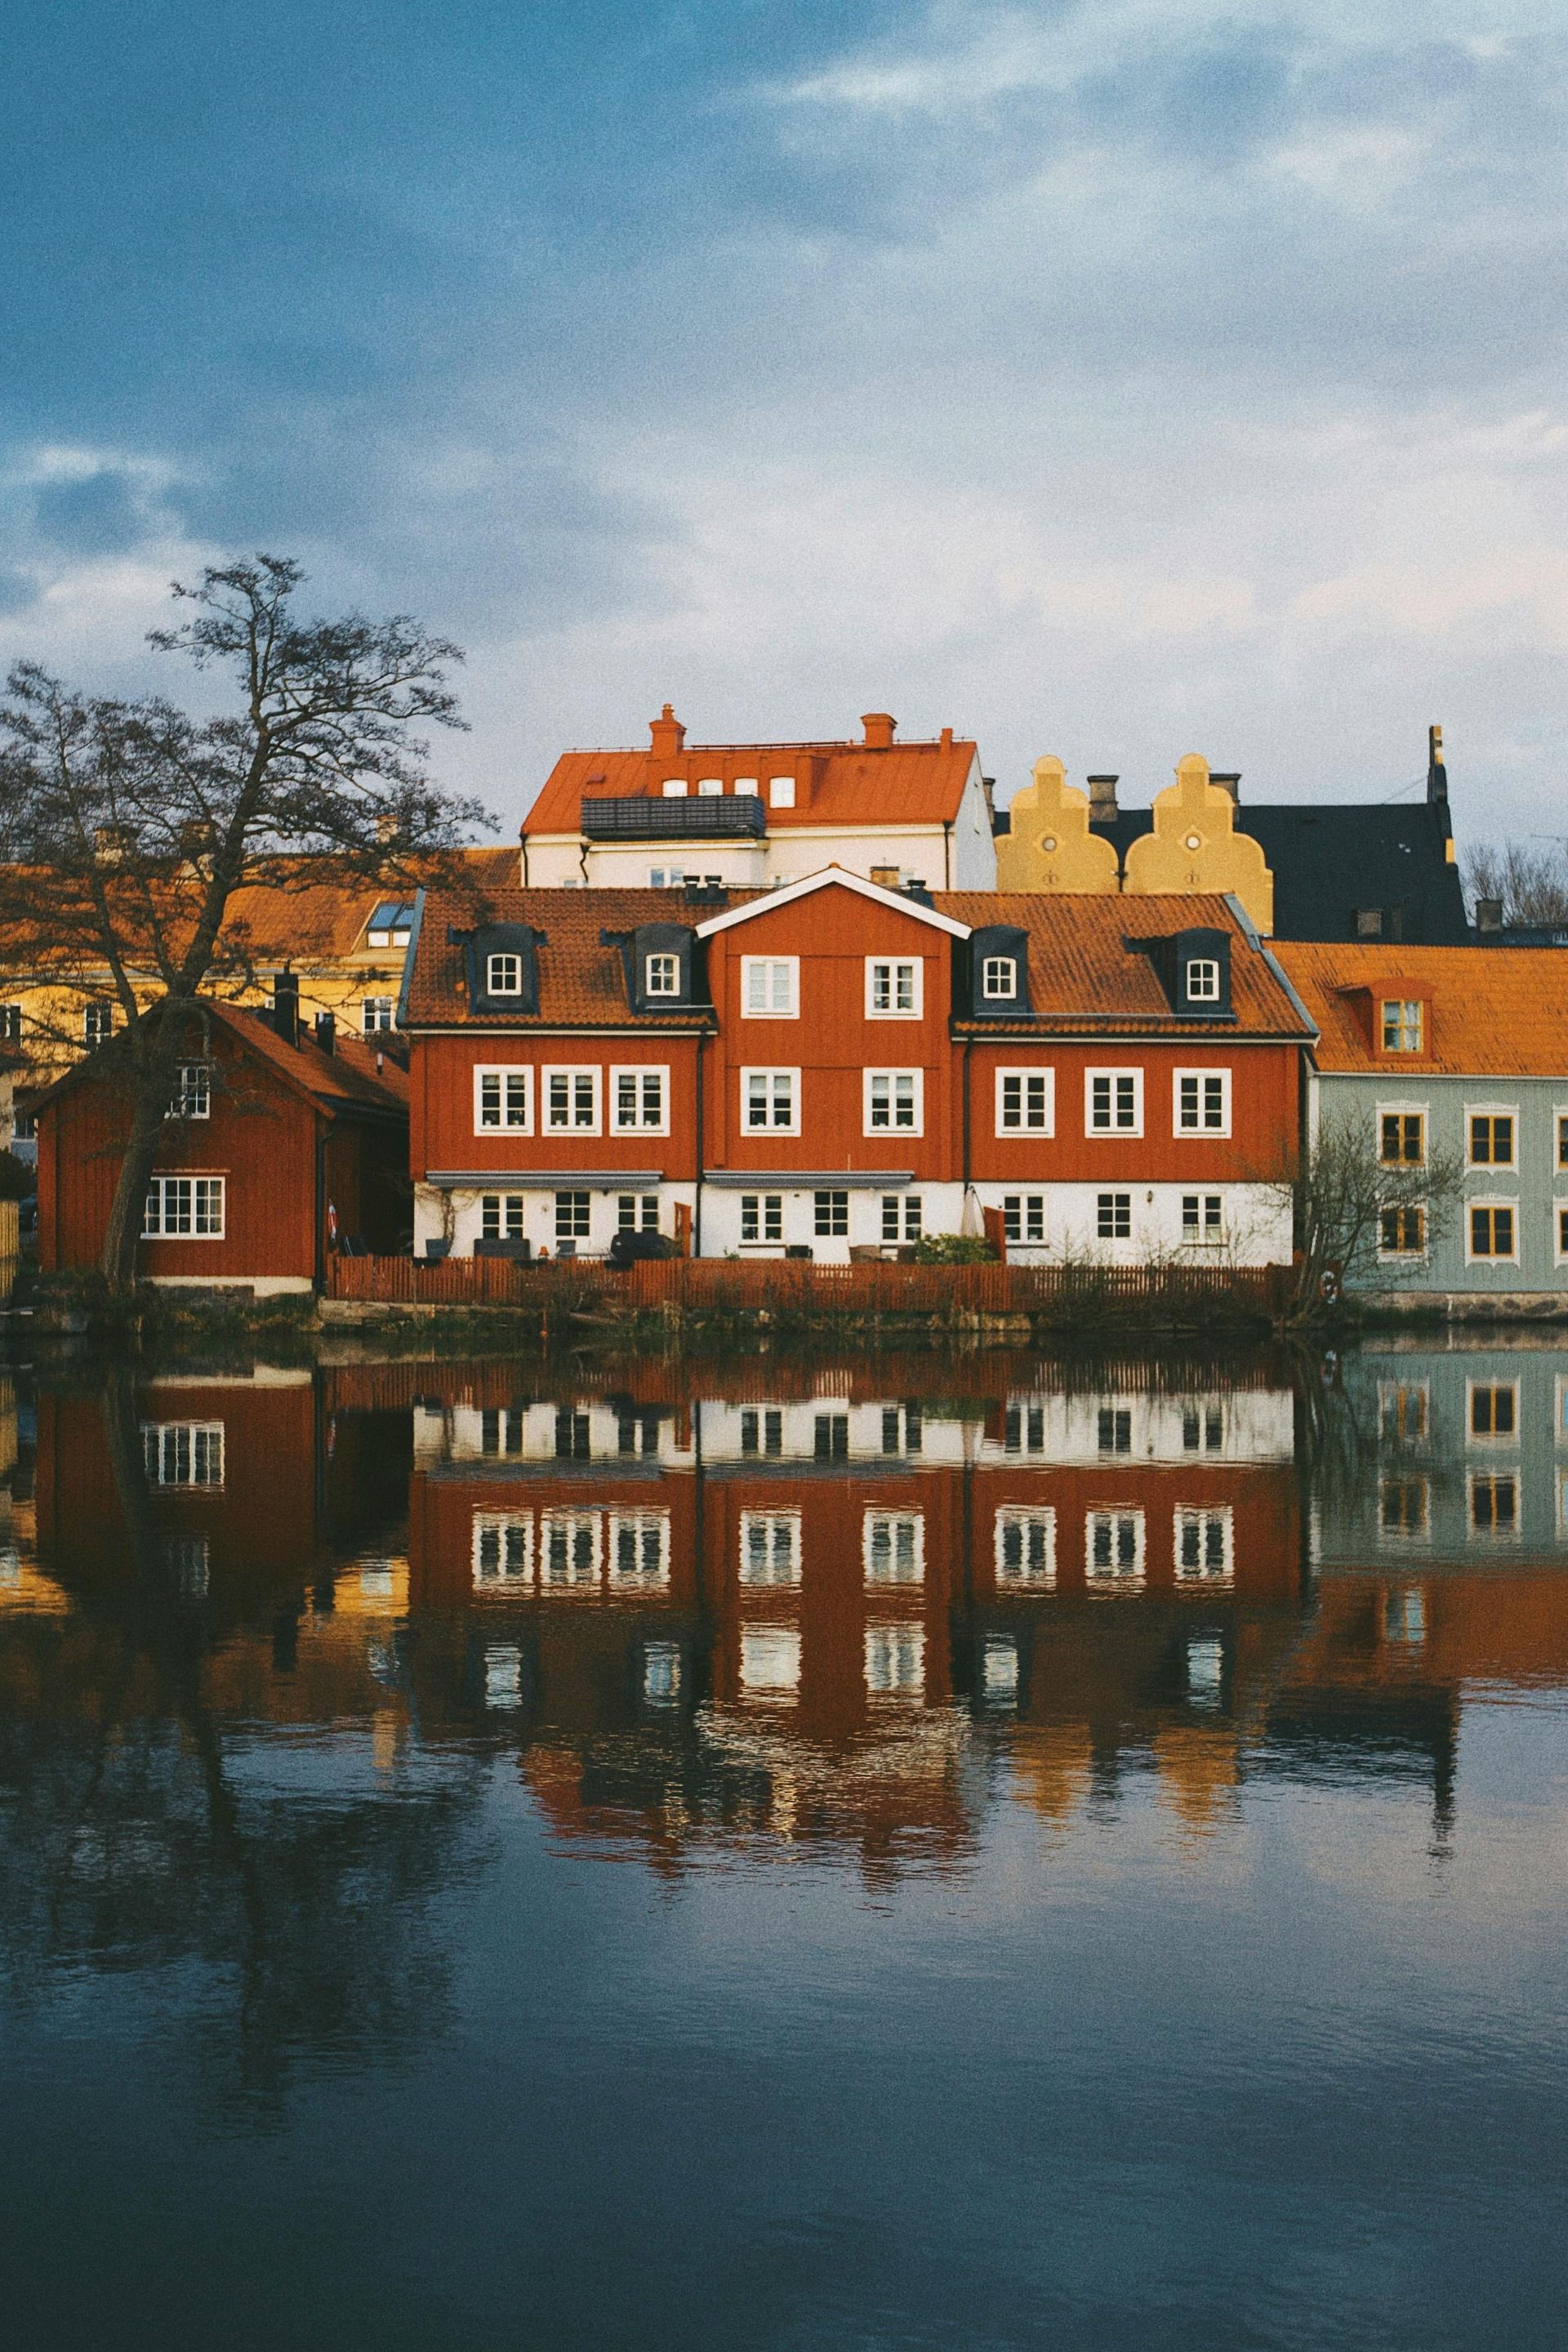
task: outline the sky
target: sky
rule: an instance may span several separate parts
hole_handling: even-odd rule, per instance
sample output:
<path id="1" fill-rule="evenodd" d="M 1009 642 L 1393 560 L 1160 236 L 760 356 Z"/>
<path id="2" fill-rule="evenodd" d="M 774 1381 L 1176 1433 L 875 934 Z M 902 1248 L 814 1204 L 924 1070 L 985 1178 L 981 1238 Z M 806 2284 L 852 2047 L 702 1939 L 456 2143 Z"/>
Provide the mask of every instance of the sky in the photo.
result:
<path id="1" fill-rule="evenodd" d="M 1242 773 L 1243 799 L 1380 799 L 1420 785 L 1428 722 L 1442 722 L 1460 834 L 1568 835 L 1558 755 L 1568 703 L 1568 376 L 1563 369 L 1568 24 L 1559 2 L 1088 0 L 995 7 L 963 0 L 58 0 L 6 16 L 0 195 L 0 663 L 27 656 L 103 692 L 181 683 L 143 645 L 173 577 L 257 547 L 300 559 L 321 606 L 406 611 L 465 646 L 468 735 L 435 746 L 437 772 L 516 825 L 562 748 L 637 742 L 667 698 L 700 742 L 846 736 L 882 709 L 909 734 L 973 733 L 1005 802 L 1042 752 L 1121 776 L 1123 803 L 1144 803 L 1192 750 Z"/>

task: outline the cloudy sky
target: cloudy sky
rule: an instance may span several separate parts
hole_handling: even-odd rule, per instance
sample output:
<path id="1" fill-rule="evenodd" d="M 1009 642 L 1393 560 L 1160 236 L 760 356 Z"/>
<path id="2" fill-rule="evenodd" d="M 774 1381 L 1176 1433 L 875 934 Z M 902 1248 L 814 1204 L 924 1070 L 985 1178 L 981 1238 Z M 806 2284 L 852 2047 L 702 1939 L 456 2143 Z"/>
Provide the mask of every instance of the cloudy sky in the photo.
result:
<path id="1" fill-rule="evenodd" d="M 1145 801 L 1189 749 L 1243 772 L 1246 796 L 1383 798 L 1422 777 L 1427 722 L 1443 721 L 1461 828 L 1568 834 L 1558 751 L 1568 718 L 1568 384 L 1563 367 L 1568 29 L 1559 1 L 1071 0 L 997 8 L 963 0 L 55 0 L 8 15 L 0 204 L 0 647 L 105 688 L 142 684 L 166 579 L 224 551 L 263 547 L 303 559 L 323 600 L 409 610 L 467 645 L 469 737 L 437 747 L 443 771 L 516 823 L 561 747 L 635 741 L 668 698 L 700 740 L 846 734 L 866 709 L 892 709 L 906 732 L 974 731 L 1005 799 L 1045 750 Z"/>

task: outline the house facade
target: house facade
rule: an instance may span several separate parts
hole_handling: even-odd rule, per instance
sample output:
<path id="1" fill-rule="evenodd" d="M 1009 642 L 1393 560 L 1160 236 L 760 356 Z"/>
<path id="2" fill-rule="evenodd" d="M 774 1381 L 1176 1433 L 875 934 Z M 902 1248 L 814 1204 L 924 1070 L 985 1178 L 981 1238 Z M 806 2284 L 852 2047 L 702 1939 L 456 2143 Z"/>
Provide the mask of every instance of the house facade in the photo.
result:
<path id="1" fill-rule="evenodd" d="M 992 888 L 997 879 L 989 789 L 975 744 L 946 730 L 934 740 L 900 741 L 889 714 L 867 714 L 859 741 L 688 746 L 685 729 L 667 704 L 646 749 L 565 752 L 548 777 L 521 830 L 520 881 L 523 887 L 679 887 L 689 885 L 752 889 L 793 882 L 834 863 L 867 877 L 933 888 Z"/>
<path id="2" fill-rule="evenodd" d="M 243 1287 L 258 1297 L 314 1288 L 330 1249 L 356 1236 L 369 1250 L 390 1252 L 406 1242 L 407 1081 L 395 1059 L 353 1038 L 338 1039 L 329 1015 L 304 1030 L 291 992 L 284 990 L 269 1013 L 200 1002 L 151 1179 L 138 1256 L 140 1278 L 168 1286 Z M 37 1111 L 39 1257 L 45 1272 L 91 1266 L 99 1260 L 130 1125 L 132 1097 L 122 1050 L 111 1039 L 47 1093 Z"/>
<path id="3" fill-rule="evenodd" d="M 602 1255 L 619 1229 L 659 1230 L 701 1255 L 845 1259 L 1001 1220 L 1011 1256 L 1045 1265 L 1085 1257 L 1124 1265 L 1181 1255 L 1250 1266 L 1288 1263 L 1301 1056 L 1312 1026 L 1240 907 L 1226 898 L 1172 902 L 893 891 L 837 868 L 767 893 L 636 891 L 503 893 L 479 922 L 454 922 L 434 897 L 420 907 L 401 1023 L 409 1034 L 416 1249 L 464 1255 L 485 1244 Z"/>
<path id="4" fill-rule="evenodd" d="M 1558 950 L 1520 949 L 1502 955 L 1477 950 L 1280 943 L 1277 953 L 1320 1029 L 1309 1112 L 1316 1129 L 1331 1121 L 1361 1135 L 1392 1170 L 1457 1161 L 1458 1198 L 1384 1213 L 1373 1265 L 1357 1277 L 1359 1287 L 1383 1306 L 1441 1306 L 1447 1313 L 1483 1315 L 1496 1308 L 1560 1310 L 1568 1293 L 1568 1016 Z"/>

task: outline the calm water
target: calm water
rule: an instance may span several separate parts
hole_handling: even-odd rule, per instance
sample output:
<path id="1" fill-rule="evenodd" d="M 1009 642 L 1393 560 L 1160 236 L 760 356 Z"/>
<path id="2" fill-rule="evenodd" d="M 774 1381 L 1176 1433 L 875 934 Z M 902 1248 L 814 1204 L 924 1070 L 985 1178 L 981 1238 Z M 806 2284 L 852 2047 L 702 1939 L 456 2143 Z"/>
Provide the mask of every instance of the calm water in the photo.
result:
<path id="1" fill-rule="evenodd" d="M 1276 1364 L 1090 1376 L 1032 1360 L 548 1375 L 514 1364 L 336 1367 L 97 1385 L 0 1381 L 0 2326 L 19 2347 L 1563 2347 L 1568 1981 L 1568 1354 L 1364 1352 L 1291 1379 Z"/>

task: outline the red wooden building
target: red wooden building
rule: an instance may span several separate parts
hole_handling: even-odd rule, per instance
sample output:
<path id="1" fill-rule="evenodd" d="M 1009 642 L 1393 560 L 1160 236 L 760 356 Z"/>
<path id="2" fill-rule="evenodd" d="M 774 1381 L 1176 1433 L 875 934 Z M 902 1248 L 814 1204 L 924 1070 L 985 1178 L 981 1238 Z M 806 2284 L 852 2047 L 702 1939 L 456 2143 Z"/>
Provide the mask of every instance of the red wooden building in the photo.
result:
<path id="1" fill-rule="evenodd" d="M 283 991 L 271 1011 L 252 1012 L 203 1000 L 198 1006 L 149 1189 L 137 1267 L 142 1278 L 167 1285 L 244 1286 L 257 1295 L 310 1290 L 321 1279 L 326 1253 L 358 1237 L 373 1252 L 407 1246 L 407 1076 L 388 1053 L 335 1032 L 330 1016 L 319 1016 L 313 1034 L 300 1030 L 293 995 Z M 40 1263 L 46 1270 L 90 1266 L 98 1261 L 131 1119 L 131 1091 L 122 1038 L 101 1048 L 58 1082 L 37 1106 Z"/>
<path id="2" fill-rule="evenodd" d="M 505 892 L 475 919 L 431 898 L 417 913 L 400 1021 L 410 1035 L 416 1246 L 465 1254 L 480 1245 L 604 1254 L 617 1229 L 659 1226 L 706 1255 L 808 1254 L 828 1260 L 1003 1221 L 1011 1255 L 1046 1264 L 1092 1255 L 1124 1264 L 1184 1254 L 1253 1265 L 1287 1262 L 1303 1054 L 1316 1033 L 1275 959 L 1233 898 L 1140 898 L 895 891 L 834 869 L 773 892 L 627 890 Z"/>

